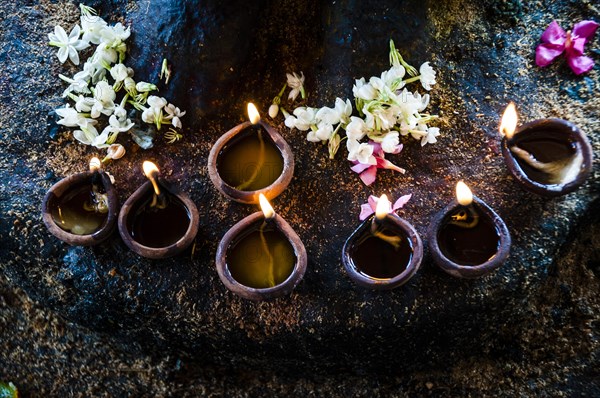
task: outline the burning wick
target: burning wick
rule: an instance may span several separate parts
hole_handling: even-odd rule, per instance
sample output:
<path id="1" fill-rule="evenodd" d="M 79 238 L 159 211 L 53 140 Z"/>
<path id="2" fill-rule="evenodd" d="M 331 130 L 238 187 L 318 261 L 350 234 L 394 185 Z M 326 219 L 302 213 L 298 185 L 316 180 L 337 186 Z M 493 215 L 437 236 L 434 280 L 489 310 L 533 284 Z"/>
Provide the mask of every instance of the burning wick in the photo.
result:
<path id="1" fill-rule="evenodd" d="M 583 163 L 583 157 L 579 151 L 570 157 L 546 163 L 538 160 L 532 154 L 516 145 L 510 146 L 510 151 L 517 157 L 533 168 L 549 175 L 549 182 L 552 184 L 565 184 L 574 180 L 578 175 Z M 507 107 L 503 115 L 500 126 L 500 131 L 509 141 L 514 136 L 518 119 L 514 103 L 511 102 Z"/>
<path id="2" fill-rule="evenodd" d="M 149 161 L 144 161 L 142 166 L 144 174 L 150 181 L 154 189 L 154 195 L 149 207 L 156 207 L 162 209 L 166 207 L 166 203 L 165 196 L 161 192 L 159 188 L 157 180 L 159 172 L 159 170 L 155 164 Z"/>
<path id="3" fill-rule="evenodd" d="M 388 215 L 391 211 L 391 204 L 385 194 L 382 194 L 377 203 L 375 214 L 375 216 L 372 221 L 371 227 L 371 231 L 372 235 L 384 241 L 393 246 L 395 250 L 399 249 L 402 238 L 398 236 L 389 235 L 385 234 L 382 230 L 382 225 L 384 221 Z"/>
<path id="4" fill-rule="evenodd" d="M 458 211 L 451 215 L 451 220 L 448 222 L 463 228 L 473 228 L 479 223 L 479 216 L 472 206 L 473 199 L 473 195 L 470 189 L 463 181 L 459 181 L 456 186 L 456 197 L 458 202 L 461 206 Z"/>
<path id="5" fill-rule="evenodd" d="M 254 125 L 256 125 L 259 121 L 260 123 L 260 115 L 256 107 L 253 103 L 248 103 L 247 108 L 248 115 L 250 122 Z"/>
<path id="6" fill-rule="evenodd" d="M 101 168 L 101 162 L 98 157 L 94 157 L 90 160 L 89 164 L 89 168 L 90 172 L 98 172 Z"/>
<path id="7" fill-rule="evenodd" d="M 273 219 L 275 215 L 275 211 L 274 210 L 265 196 L 261 193 L 259 196 L 259 200 L 260 206 L 265 218 L 265 220 L 269 220 Z"/>
<path id="8" fill-rule="evenodd" d="M 266 239 L 264 235 L 264 229 L 267 225 L 268 222 L 272 220 L 275 216 L 275 212 L 267 199 L 261 192 L 259 195 L 259 200 L 260 206 L 265 218 L 265 220 L 260 227 L 259 231 L 260 237 L 264 252 L 268 257 L 268 280 L 270 287 L 275 286 L 275 270 L 273 258 L 269 249 Z"/>

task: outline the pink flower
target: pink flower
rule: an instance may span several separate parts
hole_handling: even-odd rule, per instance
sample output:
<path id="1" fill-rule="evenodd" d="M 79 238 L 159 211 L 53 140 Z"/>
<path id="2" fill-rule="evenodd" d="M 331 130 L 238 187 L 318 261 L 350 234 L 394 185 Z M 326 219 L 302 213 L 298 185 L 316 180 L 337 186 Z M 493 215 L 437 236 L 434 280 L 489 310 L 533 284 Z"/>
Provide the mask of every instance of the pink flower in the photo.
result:
<path id="1" fill-rule="evenodd" d="M 381 168 L 386 169 L 391 169 L 405 174 L 405 170 L 397 166 L 385 159 L 385 154 L 381 147 L 381 144 L 369 140 L 369 145 L 373 145 L 373 155 L 375 158 L 377 163 L 374 165 L 361 163 L 357 161 L 351 162 L 355 165 L 350 168 L 355 172 L 358 173 L 361 179 L 367 186 L 372 184 L 376 178 L 377 169 Z M 402 149 L 402 143 L 396 147 L 396 148 L 393 154 L 399 153 Z"/>
<path id="2" fill-rule="evenodd" d="M 374 213 L 379 199 L 377 196 L 370 195 L 368 199 L 368 203 L 361 205 L 361 212 L 359 216 L 360 220 L 364 220 Z M 409 201 L 413 194 L 409 194 L 400 197 L 387 212 L 391 213 L 401 208 Z"/>
<path id="3" fill-rule="evenodd" d="M 594 65 L 594 61 L 590 58 L 584 55 L 584 47 L 587 42 L 594 34 L 599 25 L 593 21 L 583 21 L 575 24 L 572 31 L 565 32 L 554 20 L 544 32 L 541 37 L 542 43 L 536 49 L 536 64 L 541 67 L 547 66 L 551 63 L 564 52 L 569 66 L 578 75 L 585 73 L 591 70 Z"/>

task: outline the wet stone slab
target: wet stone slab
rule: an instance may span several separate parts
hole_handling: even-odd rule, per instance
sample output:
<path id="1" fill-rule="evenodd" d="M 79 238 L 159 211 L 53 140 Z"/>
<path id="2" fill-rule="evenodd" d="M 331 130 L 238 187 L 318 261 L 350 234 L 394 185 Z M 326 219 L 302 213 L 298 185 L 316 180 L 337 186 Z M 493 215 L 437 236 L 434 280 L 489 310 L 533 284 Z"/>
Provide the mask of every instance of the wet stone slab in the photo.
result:
<path id="1" fill-rule="evenodd" d="M 189 193 L 200 214 L 200 229 L 192 250 L 167 260 L 146 260 L 129 251 L 116 232 L 106 243 L 92 248 L 70 247 L 55 239 L 43 227 L 39 210 L 42 197 L 51 185 L 68 174 L 84 170 L 94 150 L 73 141 L 69 132 L 57 129 L 51 110 L 62 104 L 58 73 L 75 72 L 58 64 L 54 50 L 46 47 L 46 34 L 57 23 L 70 27 L 79 16 L 73 3 L 36 2 L 21 5 L 21 14 L 1 12 L 6 27 L 0 82 L 2 108 L 0 138 L 3 145 L 0 167 L 0 270 L 35 299 L 73 321 L 128 341 L 137 341 L 152 352 L 182 352 L 199 361 L 240 362 L 293 369 L 310 360 L 330 368 L 395 370 L 446 366 L 465 354 L 514 355 L 513 335 L 537 315 L 533 309 L 550 285 L 564 284 L 579 298 L 598 294 L 597 273 L 586 263 L 572 270 L 589 289 L 573 289 L 572 280 L 561 281 L 560 251 L 599 204 L 598 164 L 585 185 L 576 192 L 551 201 L 523 191 L 510 176 L 502 159 L 497 131 L 499 116 L 508 100 L 517 102 L 523 121 L 552 116 L 568 119 L 587 132 L 597 154 L 600 145 L 597 89 L 599 82 L 598 66 L 583 79 L 574 76 L 562 61 L 544 70 L 534 67 L 534 48 L 552 14 L 599 19 L 597 9 L 585 2 L 547 3 L 542 9 L 516 1 L 448 2 L 421 1 L 335 2 L 304 1 L 204 3 L 171 1 L 131 2 L 116 1 L 95 3 L 104 19 L 133 25 L 128 62 L 140 79 L 156 80 L 164 57 L 174 66 L 170 84 L 160 83 L 160 94 L 187 111 L 183 140 L 171 147 L 159 136 L 153 149 L 139 151 L 125 134 L 121 139 L 130 149 L 126 157 L 109 165 L 122 204 L 145 180 L 139 168 L 142 160 L 154 160 L 167 180 Z M 296 173 L 286 192 L 271 202 L 304 241 L 309 257 L 305 278 L 290 297 L 255 304 L 241 299 L 225 289 L 216 273 L 214 258 L 218 242 L 231 226 L 257 209 L 225 199 L 210 183 L 206 164 L 211 145 L 225 132 L 245 119 L 245 103 L 253 100 L 264 113 L 285 80 L 285 72 L 304 71 L 310 106 L 333 105 L 336 96 L 351 97 L 353 79 L 380 74 L 388 65 L 388 41 L 392 37 L 405 58 L 415 65 L 430 60 L 438 72 L 438 84 L 432 92 L 434 113 L 441 115 L 439 143 L 421 148 L 418 142 L 408 140 L 402 153 L 390 159 L 408 171 L 403 175 L 384 169 L 370 188 L 363 185 L 340 151 L 335 161 L 327 158 L 326 148 L 306 141 L 304 133 L 287 129 L 280 118 L 275 123 L 295 153 Z M 375 292 L 354 285 L 340 263 L 343 243 L 359 223 L 359 208 L 369 194 L 414 195 L 400 212 L 424 238 L 432 216 L 451 200 L 456 179 L 467 180 L 473 191 L 503 217 L 513 237 L 512 253 L 507 263 L 494 274 L 475 281 L 457 280 L 437 269 L 426 250 L 422 268 L 409 283 L 393 291 Z M 588 301 L 589 311 L 598 313 L 597 301 Z"/>

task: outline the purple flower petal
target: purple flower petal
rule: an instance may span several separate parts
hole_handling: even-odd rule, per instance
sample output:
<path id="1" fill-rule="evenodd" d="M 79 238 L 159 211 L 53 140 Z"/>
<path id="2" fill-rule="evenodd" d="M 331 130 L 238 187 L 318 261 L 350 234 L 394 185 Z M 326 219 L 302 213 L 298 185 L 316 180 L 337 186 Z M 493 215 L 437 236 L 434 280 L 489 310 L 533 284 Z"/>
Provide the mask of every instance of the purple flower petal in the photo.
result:
<path id="1" fill-rule="evenodd" d="M 592 69 L 594 65 L 594 61 L 590 58 L 582 55 L 583 56 L 577 56 L 567 57 L 567 61 L 572 70 L 578 75 L 588 72 Z"/>
<path id="2" fill-rule="evenodd" d="M 561 55 L 564 50 L 564 46 L 551 44 L 540 44 L 536 49 L 536 65 L 540 67 L 546 67 L 559 56 Z"/>
<path id="3" fill-rule="evenodd" d="M 407 171 L 406 170 L 399 167 L 390 162 L 383 158 L 376 158 L 377 160 L 377 168 L 391 169 L 397 171 L 401 173 L 405 173 Z"/>
<path id="4" fill-rule="evenodd" d="M 368 186 L 372 184 L 376 179 L 377 167 L 375 166 L 371 166 L 359 175 L 364 184 Z"/>
<path id="5" fill-rule="evenodd" d="M 362 204 L 361 207 L 361 212 L 359 216 L 360 221 L 364 220 L 374 213 L 374 211 L 371 206 L 372 205 L 366 204 Z"/>
<path id="6" fill-rule="evenodd" d="M 359 163 L 360 162 L 354 162 L 354 166 L 351 167 L 351 170 L 355 172 L 360 174 L 361 173 L 365 170 L 370 167 L 372 167 L 372 165 Z"/>
<path id="7" fill-rule="evenodd" d="M 394 204 L 392 208 L 394 211 L 399 209 L 403 207 L 410 199 L 412 196 L 412 194 L 408 194 L 408 195 L 401 196 Z"/>
<path id="8" fill-rule="evenodd" d="M 584 44 L 590 39 L 598 28 L 599 24 L 595 22 L 590 20 L 585 20 L 587 21 L 582 21 L 574 25 L 573 30 L 573 35 L 577 36 L 584 39 Z"/>
<path id="9" fill-rule="evenodd" d="M 570 45 L 567 49 L 566 47 L 566 52 L 567 58 L 571 57 L 575 57 L 583 55 L 584 51 L 584 48 L 586 39 L 582 38 L 576 38 L 571 41 Z"/>
<path id="10" fill-rule="evenodd" d="M 541 41 L 544 43 L 548 43 L 558 45 L 564 45 L 567 35 L 565 31 L 560 27 L 556 21 L 552 21 L 546 29 L 541 36 Z"/>
<path id="11" fill-rule="evenodd" d="M 373 211 L 375 211 L 377 204 L 377 202 L 379 198 L 373 195 L 370 195 L 368 199 L 368 203 Z"/>

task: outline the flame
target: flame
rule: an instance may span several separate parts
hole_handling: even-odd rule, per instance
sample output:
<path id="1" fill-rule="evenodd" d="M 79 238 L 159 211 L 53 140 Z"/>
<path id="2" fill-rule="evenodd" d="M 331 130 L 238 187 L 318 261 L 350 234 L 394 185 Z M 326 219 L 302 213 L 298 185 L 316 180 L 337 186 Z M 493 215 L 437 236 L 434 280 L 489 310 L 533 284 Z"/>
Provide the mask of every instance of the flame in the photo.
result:
<path id="1" fill-rule="evenodd" d="M 377 203 L 375 214 L 378 220 L 382 220 L 387 216 L 391 209 L 391 205 L 386 195 L 382 194 Z"/>
<path id="2" fill-rule="evenodd" d="M 156 180 L 156 176 L 159 172 L 159 170 L 156 165 L 152 162 L 148 161 L 144 161 L 142 166 L 145 176 L 149 179 L 153 186 L 156 195 L 160 195 L 160 190 Z"/>
<path id="3" fill-rule="evenodd" d="M 152 162 L 148 161 L 144 161 L 142 166 L 143 170 L 144 173 L 147 178 L 154 178 L 154 175 L 159 172 L 159 170 L 156 165 Z"/>
<path id="4" fill-rule="evenodd" d="M 502 117 L 501 122 L 499 128 L 500 133 L 508 139 L 512 138 L 516 129 L 518 118 L 515 105 L 512 101 L 508 105 Z"/>
<path id="5" fill-rule="evenodd" d="M 257 124 L 260 120 L 260 115 L 256 107 L 253 103 L 248 103 L 247 109 L 249 118 L 251 123 L 253 124 Z"/>
<path id="6" fill-rule="evenodd" d="M 265 219 L 270 219 L 274 217 L 275 216 L 275 212 L 273 208 L 265 196 L 261 193 L 259 196 L 259 201 L 261 209 L 265 217 Z"/>
<path id="7" fill-rule="evenodd" d="M 98 157 L 94 157 L 90 160 L 89 165 L 89 170 L 92 172 L 98 171 L 101 167 L 101 162 Z"/>
<path id="8" fill-rule="evenodd" d="M 458 201 L 460 205 L 466 206 L 471 204 L 473 200 L 473 195 L 471 191 L 467 185 L 462 181 L 459 181 L 456 186 L 456 193 L 457 201 Z"/>

